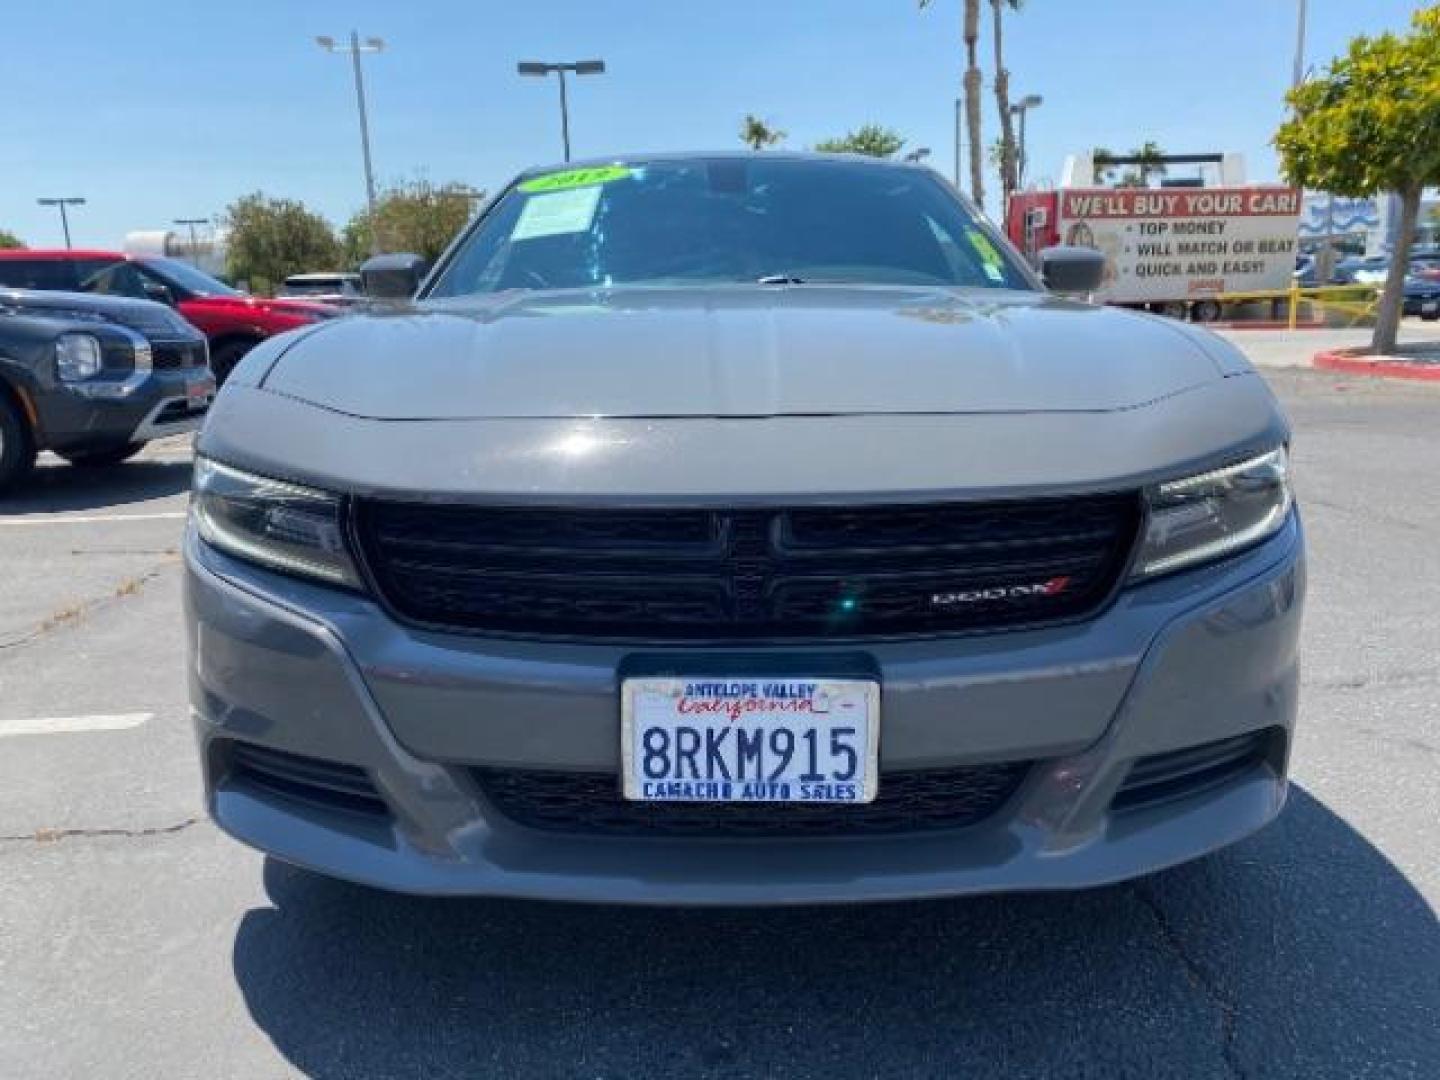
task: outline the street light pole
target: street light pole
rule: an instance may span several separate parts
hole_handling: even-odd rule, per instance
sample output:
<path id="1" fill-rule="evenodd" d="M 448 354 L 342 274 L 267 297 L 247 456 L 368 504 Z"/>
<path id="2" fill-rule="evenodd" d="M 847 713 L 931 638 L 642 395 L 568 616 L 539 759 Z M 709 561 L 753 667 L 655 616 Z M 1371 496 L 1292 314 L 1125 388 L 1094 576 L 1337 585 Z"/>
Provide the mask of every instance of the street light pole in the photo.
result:
<path id="1" fill-rule="evenodd" d="M 84 205 L 87 200 L 83 197 L 43 197 L 37 199 L 37 203 L 42 206 L 55 206 L 59 208 L 66 249 L 70 250 L 72 246 L 68 220 L 67 206 L 74 205 Z"/>
<path id="2" fill-rule="evenodd" d="M 961 98 L 956 98 L 954 104 L 954 183 L 956 188 L 960 190 L 961 184 L 962 152 L 961 148 L 962 140 L 962 102 Z"/>
<path id="3" fill-rule="evenodd" d="M 376 191 L 372 165 L 366 101 L 361 60 L 361 53 L 380 53 L 386 45 L 379 37 L 370 37 L 362 44 L 356 31 L 352 29 L 348 46 L 339 45 L 332 37 L 322 36 L 315 38 L 320 47 L 333 54 L 347 53 L 351 58 L 359 118 L 368 209 L 371 226 L 371 254 L 378 254 L 379 250 L 375 213 L 376 209 Z"/>
<path id="4" fill-rule="evenodd" d="M 191 244 L 190 250 L 192 263 L 198 267 L 198 240 L 196 230 L 196 226 L 210 223 L 208 218 L 186 218 L 184 219 L 173 219 L 174 224 L 188 227 Z"/>
<path id="5" fill-rule="evenodd" d="M 578 75 L 603 74 L 606 69 L 603 59 L 562 63 L 534 61 L 522 61 L 517 64 L 517 73 L 523 76 L 544 77 L 552 73 L 558 74 L 559 84 L 562 127 L 562 140 L 564 159 L 567 163 L 571 157 L 566 72 Z"/>
<path id="6" fill-rule="evenodd" d="M 561 105 L 563 154 L 564 161 L 569 162 L 571 157 L 569 130 L 567 89 L 565 69 L 562 67 L 557 70 Z"/>
<path id="7" fill-rule="evenodd" d="M 1307 11 L 1307 0 L 1298 0 L 1297 13 L 1297 31 L 1296 46 L 1292 77 L 1292 86 L 1299 86 L 1304 78 L 1304 65 Z"/>
<path id="8" fill-rule="evenodd" d="M 1023 189 L 1027 163 L 1026 132 L 1026 117 L 1029 110 L 1041 106 L 1044 99 L 1039 95 L 1032 94 L 1024 97 L 1017 103 L 1011 105 L 1011 114 L 1018 116 L 1019 126 L 1017 173 L 1017 189 Z"/>

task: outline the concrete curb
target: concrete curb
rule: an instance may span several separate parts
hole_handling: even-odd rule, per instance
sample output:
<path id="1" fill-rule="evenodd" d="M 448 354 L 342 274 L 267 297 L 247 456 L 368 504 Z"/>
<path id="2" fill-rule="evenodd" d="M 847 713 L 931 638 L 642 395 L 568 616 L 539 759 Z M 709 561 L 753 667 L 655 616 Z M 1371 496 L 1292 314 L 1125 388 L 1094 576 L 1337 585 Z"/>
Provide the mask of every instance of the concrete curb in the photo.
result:
<path id="1" fill-rule="evenodd" d="M 1393 357 L 1383 357 L 1365 354 L 1364 350 L 1335 350 L 1318 352 L 1313 356 L 1312 366 L 1318 370 L 1366 376 L 1434 382 L 1440 382 L 1440 363 L 1415 362 Z"/>

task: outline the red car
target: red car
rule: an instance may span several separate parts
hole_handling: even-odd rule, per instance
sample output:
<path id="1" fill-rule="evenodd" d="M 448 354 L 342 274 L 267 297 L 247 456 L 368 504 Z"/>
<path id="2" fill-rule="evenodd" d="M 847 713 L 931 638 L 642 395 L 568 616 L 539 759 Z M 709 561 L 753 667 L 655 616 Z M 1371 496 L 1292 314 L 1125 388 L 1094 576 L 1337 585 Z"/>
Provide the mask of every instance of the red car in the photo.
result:
<path id="1" fill-rule="evenodd" d="M 220 383 L 249 349 L 266 337 L 335 316 L 340 312 L 331 306 L 305 301 L 256 298 L 237 291 L 187 263 L 164 257 L 134 256 L 99 250 L 0 250 L 0 287 L 96 293 L 162 301 L 171 305 L 208 337 L 212 367 Z"/>

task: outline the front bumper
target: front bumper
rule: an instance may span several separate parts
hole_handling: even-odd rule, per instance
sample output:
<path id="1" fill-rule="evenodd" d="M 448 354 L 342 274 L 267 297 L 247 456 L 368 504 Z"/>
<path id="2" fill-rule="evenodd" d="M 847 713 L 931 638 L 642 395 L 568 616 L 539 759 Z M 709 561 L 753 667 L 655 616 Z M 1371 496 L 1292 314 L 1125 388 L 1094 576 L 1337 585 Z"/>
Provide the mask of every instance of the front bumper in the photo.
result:
<path id="1" fill-rule="evenodd" d="M 188 535 L 185 549 L 191 697 L 210 813 L 232 835 L 281 859 L 343 878 L 406 892 L 653 903 L 746 904 L 868 900 L 1099 885 L 1163 868 L 1236 841 L 1273 818 L 1285 802 L 1285 767 L 1297 706 L 1297 649 L 1305 570 L 1300 518 L 1296 515 L 1278 535 L 1243 556 L 1127 590 L 1106 613 L 1080 626 L 843 649 L 852 663 L 858 650 L 881 678 L 881 787 L 888 772 L 987 762 L 1033 761 L 1021 788 L 984 821 L 960 830 L 849 839 L 644 839 L 562 835 L 523 828 L 495 811 L 473 779 L 472 767 L 619 770 L 619 677 L 637 650 L 620 646 L 498 641 L 413 631 L 396 625 L 368 599 L 281 577 L 226 557 Z M 229 749 L 241 743 L 349 765 L 372 782 L 385 812 L 363 815 L 255 787 L 231 769 Z M 1264 731 L 1269 752 L 1218 781 L 1119 811 L 1111 804 L 1137 760 Z M 756 670 L 801 656 L 825 663 L 827 649 L 724 649 Z"/>
<path id="2" fill-rule="evenodd" d="M 152 371 L 114 389 L 121 391 L 109 396 L 90 396 L 83 387 L 60 386 L 36 396 L 42 447 L 60 452 L 143 442 L 199 429 L 216 393 L 214 377 L 207 366 Z"/>

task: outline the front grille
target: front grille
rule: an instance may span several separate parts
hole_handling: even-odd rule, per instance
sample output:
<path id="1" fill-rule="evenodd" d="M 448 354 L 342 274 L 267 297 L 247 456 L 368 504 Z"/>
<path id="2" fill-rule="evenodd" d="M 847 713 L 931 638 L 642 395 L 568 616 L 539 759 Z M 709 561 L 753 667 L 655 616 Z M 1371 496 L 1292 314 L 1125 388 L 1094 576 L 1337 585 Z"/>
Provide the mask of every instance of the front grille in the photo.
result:
<path id="1" fill-rule="evenodd" d="M 205 340 L 151 340 L 152 366 L 154 370 L 172 370 L 186 368 L 202 368 L 208 366 L 208 353 Z"/>
<path id="2" fill-rule="evenodd" d="M 1113 809 L 1121 810 L 1150 805 L 1192 795 L 1216 786 L 1246 772 L 1263 761 L 1274 761 L 1283 753 L 1284 733 L 1278 729 L 1267 729 L 1202 745 L 1140 758 L 1130 769 L 1112 802 Z"/>
<path id="3" fill-rule="evenodd" d="M 616 774 L 475 768 L 472 772 L 484 795 L 502 815 L 519 825 L 547 832 L 637 837 L 766 838 L 874 835 L 952 829 L 973 825 L 995 812 L 1017 789 L 1028 770 L 1029 763 L 1003 763 L 881 774 L 876 800 L 867 804 L 637 802 L 624 800 Z"/>
<path id="4" fill-rule="evenodd" d="M 253 744 L 236 741 L 227 743 L 224 751 L 228 756 L 228 775 L 231 780 L 267 793 L 325 808 L 379 816 L 388 815 L 388 809 L 366 772 L 356 766 L 299 755 Z"/>
<path id="5" fill-rule="evenodd" d="M 1023 501 L 762 510 L 663 509 L 623 510 L 501 508 L 362 500 L 356 505 L 356 534 L 378 590 L 398 617 L 420 625 L 487 633 L 656 640 L 830 639 L 961 633 L 1070 620 L 1094 613 L 1110 594 L 1126 563 L 1139 521 L 1139 496 L 1124 494 Z"/>

